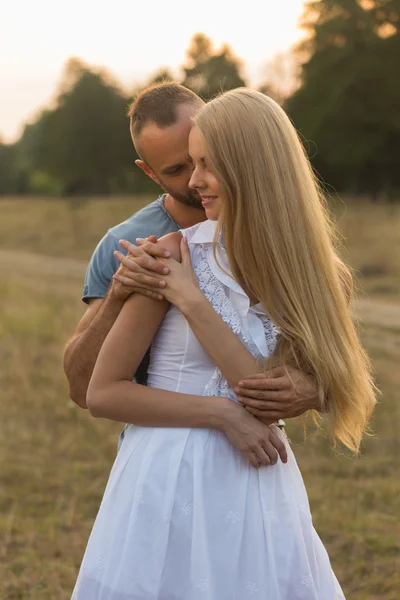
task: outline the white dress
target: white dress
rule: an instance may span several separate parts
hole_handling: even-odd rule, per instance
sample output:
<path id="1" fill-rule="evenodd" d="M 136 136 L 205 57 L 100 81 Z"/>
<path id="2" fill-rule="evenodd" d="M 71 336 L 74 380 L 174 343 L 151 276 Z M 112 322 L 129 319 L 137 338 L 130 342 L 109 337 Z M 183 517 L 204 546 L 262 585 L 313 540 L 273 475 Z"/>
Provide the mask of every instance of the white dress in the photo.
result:
<path id="1" fill-rule="evenodd" d="M 86 550 L 72 598 L 78 600 L 342 600 L 344 596 L 332 570 L 327 553 L 313 526 L 303 481 L 285 434 L 277 429 L 287 448 L 288 463 L 254 469 L 221 431 L 209 429 L 160 428 L 129 426 L 114 464 Z M 207 221 L 182 232 L 187 237 L 193 265 L 203 292 L 215 309 L 254 355 L 260 358 L 272 353 L 277 331 L 259 306 L 250 307 L 249 300 L 237 283 L 220 269 L 213 256 L 212 243 L 216 223 Z M 152 387 L 198 395 L 235 397 L 221 374 L 200 345 L 182 314 L 172 305 L 153 341 L 148 383 Z M 225 250 L 218 245 L 218 259 L 224 270 L 229 270 Z"/>

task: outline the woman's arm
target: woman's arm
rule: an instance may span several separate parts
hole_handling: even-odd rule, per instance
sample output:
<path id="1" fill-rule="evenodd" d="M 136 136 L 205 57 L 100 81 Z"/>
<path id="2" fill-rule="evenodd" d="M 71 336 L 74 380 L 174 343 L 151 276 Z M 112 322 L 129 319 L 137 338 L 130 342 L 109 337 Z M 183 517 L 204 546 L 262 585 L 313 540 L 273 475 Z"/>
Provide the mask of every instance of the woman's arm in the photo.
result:
<path id="1" fill-rule="evenodd" d="M 164 281 L 166 286 L 160 290 L 159 286 L 157 291 L 178 308 L 185 316 L 190 325 L 193 332 L 205 350 L 218 367 L 231 386 L 235 387 L 241 379 L 245 379 L 249 373 L 262 373 L 263 369 L 252 355 L 214 309 L 199 289 L 197 277 L 195 276 L 191 262 L 189 249 L 181 233 L 177 232 L 160 238 L 158 244 L 170 252 L 173 257 L 168 259 L 160 258 L 156 260 L 168 266 L 169 271 L 168 275 L 152 274 L 155 280 Z M 128 266 L 130 259 L 129 257 L 118 257 L 120 261 Z M 129 250 L 130 244 L 123 247 Z M 145 250 L 148 243 L 141 247 Z"/>
<path id="2" fill-rule="evenodd" d="M 285 419 L 299 415 L 311 409 L 318 409 L 320 402 L 317 385 L 307 374 L 302 373 L 290 366 L 286 368 L 276 367 L 266 373 L 235 335 L 214 310 L 198 288 L 198 282 L 192 270 L 188 248 L 181 243 L 183 260 L 181 265 L 172 260 L 159 259 L 153 263 L 161 262 L 168 267 L 169 274 L 158 275 L 152 265 L 147 263 L 143 272 L 152 277 L 152 283 L 148 285 L 150 290 L 163 294 L 184 313 L 195 335 L 213 360 L 219 367 L 229 383 L 241 395 L 240 400 L 251 412 L 265 423 L 272 423 L 281 418 Z M 154 254 L 159 245 L 171 251 L 171 235 L 162 238 L 156 243 L 151 243 L 147 240 L 139 242 L 143 252 Z M 180 252 L 177 253 L 177 244 L 181 239 L 181 234 L 171 234 L 175 237 L 173 257 L 181 262 Z M 132 245 L 125 241 L 122 246 L 130 252 Z M 122 256 L 118 258 L 124 264 L 128 259 Z M 164 288 L 160 290 L 159 281 L 164 283 Z M 244 384 L 236 387 L 238 383 Z"/>
<path id="3" fill-rule="evenodd" d="M 212 398 L 178 393 L 151 388 L 137 384 L 132 381 L 136 370 L 153 339 L 169 307 L 169 303 L 165 300 L 161 302 L 135 293 L 127 300 L 103 344 L 98 357 L 88 389 L 87 402 L 89 410 L 94 416 L 145 426 L 198 427 L 221 427 L 223 419 L 231 407 L 231 402 L 225 398 Z M 164 238 L 168 249 L 176 260 L 180 260 L 180 233 L 173 233 Z"/>
<path id="4" fill-rule="evenodd" d="M 118 421 L 147 426 L 206 427 L 222 427 L 222 416 L 229 401 L 223 398 L 211 398 L 183 394 L 150 388 L 132 382 L 135 372 L 151 342 L 168 309 L 168 303 L 156 301 L 136 293 L 127 300 L 102 346 L 93 373 L 88 389 L 87 404 L 92 415 Z"/>
<path id="5" fill-rule="evenodd" d="M 91 415 L 143 426 L 210 428 L 220 429 L 225 433 L 232 444 L 239 450 L 253 466 L 275 464 L 279 456 L 284 463 L 287 459 L 286 448 L 274 430 L 266 426 L 247 412 L 244 408 L 228 399 L 221 397 L 208 397 L 184 394 L 147 387 L 134 383 L 132 379 L 136 369 L 153 338 L 168 308 L 167 302 L 161 302 L 136 294 L 127 300 L 101 348 L 88 389 L 87 404 Z"/>
<path id="6" fill-rule="evenodd" d="M 210 357 L 219 368 L 231 387 L 235 388 L 240 380 L 245 378 L 250 373 L 263 373 L 263 368 L 214 309 L 199 289 L 198 292 L 188 293 L 179 301 L 179 308 L 187 320 L 194 334 Z"/>

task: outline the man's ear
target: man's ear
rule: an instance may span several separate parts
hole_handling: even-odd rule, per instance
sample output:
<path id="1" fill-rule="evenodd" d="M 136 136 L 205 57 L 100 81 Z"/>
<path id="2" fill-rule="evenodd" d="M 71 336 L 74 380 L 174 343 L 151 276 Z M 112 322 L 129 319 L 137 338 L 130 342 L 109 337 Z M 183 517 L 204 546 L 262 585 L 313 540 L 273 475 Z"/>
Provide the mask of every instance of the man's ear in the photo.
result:
<path id="1" fill-rule="evenodd" d="M 143 172 L 155 182 L 159 185 L 161 185 L 160 181 L 159 180 L 152 170 L 143 160 L 139 159 L 138 159 L 134 161 L 136 162 L 135 163 L 141 170 L 142 168 Z"/>

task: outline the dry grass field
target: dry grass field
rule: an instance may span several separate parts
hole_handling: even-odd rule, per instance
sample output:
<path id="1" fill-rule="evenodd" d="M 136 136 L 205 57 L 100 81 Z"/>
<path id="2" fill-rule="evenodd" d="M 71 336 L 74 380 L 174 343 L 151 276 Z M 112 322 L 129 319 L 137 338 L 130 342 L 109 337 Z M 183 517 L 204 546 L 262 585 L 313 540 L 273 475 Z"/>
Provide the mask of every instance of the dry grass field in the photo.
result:
<path id="1" fill-rule="evenodd" d="M 147 202 L 146 198 L 89 199 L 80 205 L 62 200 L 6 199 L 0 201 L 0 513 L 0 600 L 67 600 L 70 596 L 83 552 L 115 454 L 120 425 L 95 419 L 69 401 L 61 364 L 62 349 L 83 311 L 80 298 L 84 268 L 96 243 L 108 227 L 124 219 Z M 383 392 L 372 423 L 376 435 L 365 440 L 361 457 L 354 459 L 341 449 L 333 450 L 324 433 L 310 427 L 305 442 L 301 423 L 289 423 L 288 431 L 308 489 L 315 525 L 330 554 L 333 566 L 349 600 L 399 600 L 400 590 L 400 399 L 400 204 L 390 206 L 372 205 L 360 200 L 347 204 L 335 202 L 334 210 L 346 240 L 346 254 L 357 274 L 364 295 L 356 310 L 364 321 L 361 325 L 363 339 L 373 359 L 377 382 Z"/>

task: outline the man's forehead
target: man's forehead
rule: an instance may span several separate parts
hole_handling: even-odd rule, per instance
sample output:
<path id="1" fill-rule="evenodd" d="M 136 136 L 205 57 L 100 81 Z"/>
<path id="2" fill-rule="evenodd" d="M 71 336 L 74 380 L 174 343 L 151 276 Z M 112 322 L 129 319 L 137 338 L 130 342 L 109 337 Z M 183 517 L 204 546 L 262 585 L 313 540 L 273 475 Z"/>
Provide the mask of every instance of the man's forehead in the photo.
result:
<path id="1" fill-rule="evenodd" d="M 188 137 L 191 125 L 189 121 L 186 126 L 181 122 L 165 128 L 160 128 L 154 123 L 149 123 L 144 127 L 140 136 L 139 145 L 144 155 L 148 158 L 149 162 L 156 162 L 158 167 L 164 170 L 167 168 L 179 163 L 186 162 L 188 157 Z"/>

